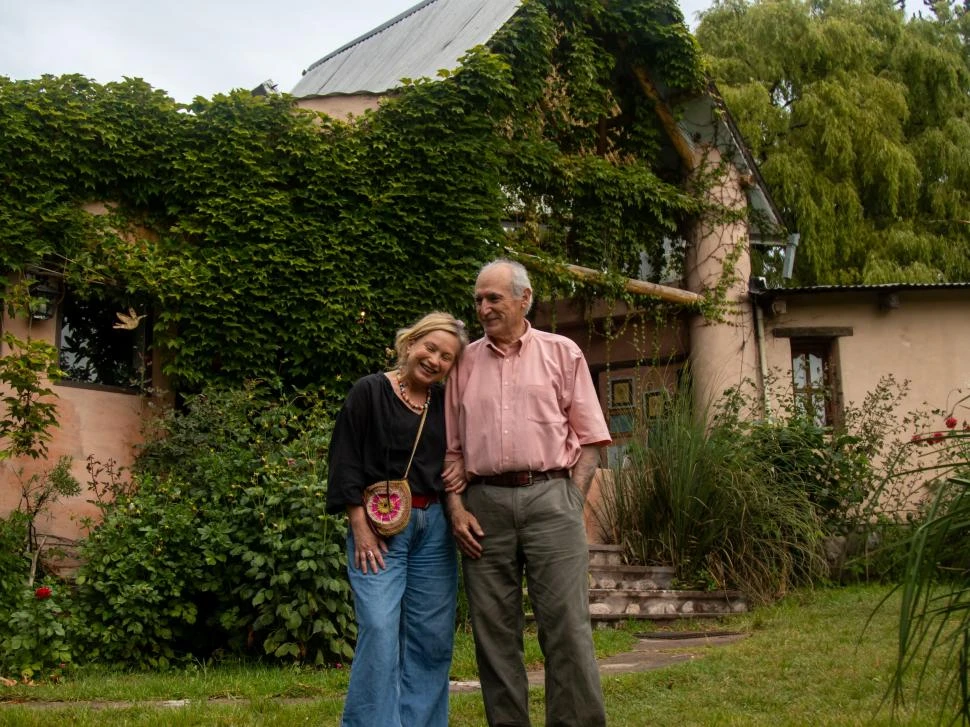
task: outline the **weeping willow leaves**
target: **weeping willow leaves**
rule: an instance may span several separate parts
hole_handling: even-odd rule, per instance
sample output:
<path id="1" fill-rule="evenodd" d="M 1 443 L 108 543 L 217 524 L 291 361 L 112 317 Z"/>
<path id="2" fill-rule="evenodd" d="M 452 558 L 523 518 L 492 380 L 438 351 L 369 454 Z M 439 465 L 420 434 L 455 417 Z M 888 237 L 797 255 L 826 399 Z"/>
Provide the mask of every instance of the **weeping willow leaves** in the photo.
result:
<path id="1" fill-rule="evenodd" d="M 970 200 L 967 195 L 969 170 L 970 74 L 967 63 L 963 13 L 939 4 L 929 18 L 907 19 L 894 3 L 883 0 L 838 0 L 821 4 L 796 0 L 725 0 L 703 15 L 697 34 L 726 101 L 760 165 L 763 176 L 793 227 L 802 234 L 794 277 L 802 284 L 835 283 L 932 282 L 970 279 Z"/>

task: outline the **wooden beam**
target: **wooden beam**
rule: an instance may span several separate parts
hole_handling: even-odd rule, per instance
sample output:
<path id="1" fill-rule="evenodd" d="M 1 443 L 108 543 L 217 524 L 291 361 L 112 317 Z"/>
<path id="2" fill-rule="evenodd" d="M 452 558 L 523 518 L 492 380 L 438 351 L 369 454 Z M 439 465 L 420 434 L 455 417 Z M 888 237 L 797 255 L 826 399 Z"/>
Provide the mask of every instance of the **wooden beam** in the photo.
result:
<path id="1" fill-rule="evenodd" d="M 695 305 L 705 300 L 702 295 L 686 290 L 631 278 L 627 278 L 624 282 L 624 289 L 631 293 L 656 298 L 670 302 L 685 305 Z M 578 278 L 589 281 L 607 283 L 607 276 L 601 272 L 590 268 L 577 265 L 560 263 L 544 260 L 544 264 L 552 265 Z M 532 255 L 518 254 L 518 257 L 540 260 L 537 256 Z"/>
<path id="2" fill-rule="evenodd" d="M 644 69 L 640 67 L 634 67 L 633 71 L 643 91 L 654 103 L 655 110 L 672 144 L 689 170 L 694 171 L 698 163 L 697 157 L 681 131 L 668 105 L 664 102 L 652 81 Z"/>

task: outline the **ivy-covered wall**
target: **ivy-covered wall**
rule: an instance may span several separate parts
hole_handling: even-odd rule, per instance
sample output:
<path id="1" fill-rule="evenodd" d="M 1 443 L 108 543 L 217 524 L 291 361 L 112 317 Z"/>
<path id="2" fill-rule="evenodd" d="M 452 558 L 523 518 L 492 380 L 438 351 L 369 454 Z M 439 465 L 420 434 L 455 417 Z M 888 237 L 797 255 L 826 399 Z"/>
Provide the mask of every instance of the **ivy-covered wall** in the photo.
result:
<path id="1" fill-rule="evenodd" d="M 167 373 L 180 391 L 255 378 L 286 387 L 323 387 L 339 397 L 356 376 L 380 367 L 395 329 L 430 309 L 444 308 L 471 319 L 470 292 L 476 266 L 512 247 L 519 252 L 636 277 L 641 249 L 659 260 L 663 237 L 686 229 L 707 204 L 703 187 L 672 151 L 651 99 L 635 74 L 645 69 L 670 106 L 704 91 L 697 48 L 674 0 L 529 0 L 487 47 L 471 50 L 459 71 L 443 79 L 411 82 L 379 109 L 349 124 L 299 109 L 292 98 L 221 95 L 183 107 L 140 80 L 100 85 L 76 75 L 16 82 L 0 77 L 0 272 L 39 266 L 62 271 L 71 290 L 93 297 L 115 291 L 144 310 L 155 310 L 154 342 Z M 542 296 L 582 294 L 583 285 L 539 265 L 535 280 Z M 112 213 L 94 217 L 82 208 L 95 201 L 107 201 Z"/>

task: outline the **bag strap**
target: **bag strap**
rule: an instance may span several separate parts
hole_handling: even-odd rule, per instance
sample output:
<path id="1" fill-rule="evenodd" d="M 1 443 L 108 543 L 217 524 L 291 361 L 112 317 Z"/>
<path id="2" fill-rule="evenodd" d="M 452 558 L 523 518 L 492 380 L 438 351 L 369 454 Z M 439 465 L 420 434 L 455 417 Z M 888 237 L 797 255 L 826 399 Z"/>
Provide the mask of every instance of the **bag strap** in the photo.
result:
<path id="1" fill-rule="evenodd" d="M 421 417 L 418 430 L 406 470 L 402 479 L 407 480 L 408 475 L 410 470 L 423 429 L 428 411 L 428 407 L 425 407 Z"/>

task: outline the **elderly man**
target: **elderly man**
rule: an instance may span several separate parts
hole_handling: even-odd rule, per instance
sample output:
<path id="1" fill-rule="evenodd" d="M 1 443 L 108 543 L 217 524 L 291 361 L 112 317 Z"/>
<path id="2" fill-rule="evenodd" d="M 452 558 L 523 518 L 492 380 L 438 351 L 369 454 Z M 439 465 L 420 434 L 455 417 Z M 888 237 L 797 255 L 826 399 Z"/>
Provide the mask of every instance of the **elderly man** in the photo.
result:
<path id="1" fill-rule="evenodd" d="M 527 677 L 523 659 L 524 620 L 521 585 L 524 573 L 545 659 L 546 725 L 604 726 L 605 713 L 588 612 L 588 547 L 583 517 L 585 497 L 599 460 L 598 448 L 611 441 L 587 365 L 578 345 L 566 337 L 533 329 L 525 317 L 532 304 L 531 284 L 523 266 L 508 260 L 497 260 L 480 269 L 475 288 L 475 303 L 485 336 L 470 345 L 448 379 L 446 395 L 447 445 L 445 483 L 459 488 L 467 478 L 467 490 L 447 497 L 452 530 L 462 552 L 466 587 L 487 719 L 490 725 L 529 725 Z"/>

